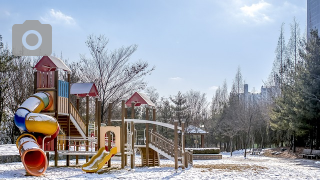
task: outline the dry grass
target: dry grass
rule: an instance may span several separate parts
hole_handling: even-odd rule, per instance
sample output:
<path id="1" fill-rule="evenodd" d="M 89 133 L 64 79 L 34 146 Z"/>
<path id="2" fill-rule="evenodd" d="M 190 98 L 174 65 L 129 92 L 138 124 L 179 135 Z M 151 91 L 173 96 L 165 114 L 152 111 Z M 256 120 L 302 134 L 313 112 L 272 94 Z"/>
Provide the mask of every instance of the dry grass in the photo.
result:
<path id="1" fill-rule="evenodd" d="M 193 168 L 201 168 L 206 169 L 209 171 L 215 170 L 230 171 L 246 171 L 250 170 L 256 172 L 261 171 L 259 170 L 269 169 L 266 167 L 256 165 L 238 164 L 215 164 L 199 165 L 195 164 L 194 163 Z M 174 168 L 174 165 L 172 164 L 161 164 L 161 167 L 169 167 Z M 202 171 L 205 172 L 205 170 Z"/>
<path id="2" fill-rule="evenodd" d="M 300 157 L 297 155 L 301 154 L 304 148 L 300 147 L 298 147 L 297 146 L 296 151 L 294 154 L 291 149 L 290 151 L 289 148 L 290 147 L 284 147 L 288 150 L 282 151 L 281 148 L 276 148 L 265 150 L 263 156 L 269 157 L 282 158 L 286 158 L 295 159 Z"/>
<path id="3" fill-rule="evenodd" d="M 192 167 L 196 168 L 200 168 L 209 169 L 207 170 L 211 171 L 215 169 L 215 170 L 232 171 L 247 171 L 249 170 L 254 171 L 256 172 L 261 170 L 268 169 L 267 167 L 260 166 L 256 165 L 238 164 L 211 164 L 209 165 L 195 165 Z"/>

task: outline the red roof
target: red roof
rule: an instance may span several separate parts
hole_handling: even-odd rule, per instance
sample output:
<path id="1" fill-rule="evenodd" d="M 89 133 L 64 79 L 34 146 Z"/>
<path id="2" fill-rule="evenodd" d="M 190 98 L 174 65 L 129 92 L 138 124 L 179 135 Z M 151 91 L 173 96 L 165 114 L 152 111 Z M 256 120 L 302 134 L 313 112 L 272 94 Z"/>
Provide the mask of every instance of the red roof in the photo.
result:
<path id="1" fill-rule="evenodd" d="M 57 69 L 61 69 L 68 72 L 72 72 L 71 71 L 65 64 L 62 60 L 53 56 L 43 56 L 40 60 L 35 66 L 34 68 L 39 71 L 45 71 L 43 72 L 51 71 L 55 71 Z"/>
<path id="2" fill-rule="evenodd" d="M 135 92 L 127 101 L 126 103 L 127 107 L 131 107 L 131 103 L 134 102 L 135 102 L 135 106 L 139 106 L 143 104 L 145 104 L 150 106 L 155 107 L 155 105 L 150 99 L 147 95 L 141 93 Z"/>
<path id="3" fill-rule="evenodd" d="M 99 96 L 98 90 L 97 89 L 94 83 L 75 83 L 71 85 L 71 87 L 70 94 L 74 94 L 80 96 L 80 97 L 84 97 L 88 95 L 89 96 Z"/>

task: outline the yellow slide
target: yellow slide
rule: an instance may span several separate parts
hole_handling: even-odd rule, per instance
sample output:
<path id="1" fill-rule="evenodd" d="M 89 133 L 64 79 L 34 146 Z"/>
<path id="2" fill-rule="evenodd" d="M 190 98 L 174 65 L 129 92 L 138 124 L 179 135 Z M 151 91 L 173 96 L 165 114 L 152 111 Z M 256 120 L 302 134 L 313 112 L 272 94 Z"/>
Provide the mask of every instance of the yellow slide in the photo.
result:
<path id="1" fill-rule="evenodd" d="M 106 150 L 105 152 L 105 147 L 101 147 L 96 155 L 95 155 L 91 158 L 89 162 L 88 162 L 82 166 L 82 170 L 88 173 L 96 172 L 102 168 L 105 164 L 108 160 L 109 161 L 112 156 L 113 155 L 117 153 L 117 147 L 113 147 L 110 151 L 109 154 Z"/>

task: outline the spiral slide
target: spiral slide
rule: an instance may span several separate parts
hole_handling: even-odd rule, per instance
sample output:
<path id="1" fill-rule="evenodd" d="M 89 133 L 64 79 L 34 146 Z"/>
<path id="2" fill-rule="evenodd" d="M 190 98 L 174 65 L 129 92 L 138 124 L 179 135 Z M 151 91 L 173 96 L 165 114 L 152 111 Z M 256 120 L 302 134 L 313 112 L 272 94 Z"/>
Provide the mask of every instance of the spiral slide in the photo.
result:
<path id="1" fill-rule="evenodd" d="M 46 138 L 45 143 L 53 139 L 58 135 L 59 131 L 59 125 L 57 121 L 54 117 L 42 114 L 38 114 L 43 110 L 47 110 L 53 105 L 53 99 L 49 93 L 41 92 L 35 94 L 30 97 L 19 107 L 14 116 L 14 121 L 16 125 L 23 133 L 17 140 L 16 143 L 18 149 L 21 157 L 21 160 L 28 174 L 36 176 L 40 176 L 46 171 L 48 163 L 45 153 L 41 148 L 42 142 L 43 137 L 47 136 L 51 136 L 51 138 Z"/>
<path id="2" fill-rule="evenodd" d="M 87 163 L 82 166 L 82 170 L 88 173 L 91 173 L 96 172 L 102 168 L 110 159 L 113 155 L 117 153 L 117 147 L 113 147 L 110 151 L 109 154 L 106 150 L 105 152 L 105 147 L 101 147 L 96 155 L 93 156 L 88 163 Z"/>

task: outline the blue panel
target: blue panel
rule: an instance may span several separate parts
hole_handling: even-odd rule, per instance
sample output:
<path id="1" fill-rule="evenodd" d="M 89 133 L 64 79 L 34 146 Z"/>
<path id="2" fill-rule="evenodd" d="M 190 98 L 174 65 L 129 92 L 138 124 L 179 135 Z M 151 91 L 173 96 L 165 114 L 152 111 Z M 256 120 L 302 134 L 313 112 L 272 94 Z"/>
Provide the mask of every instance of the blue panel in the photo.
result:
<path id="1" fill-rule="evenodd" d="M 31 113 L 28 110 L 24 109 L 20 108 L 22 109 L 18 109 L 15 114 L 14 116 L 14 120 L 15 124 L 20 130 L 27 131 L 25 124 L 25 118 L 27 115 L 27 114 Z"/>
<path id="2" fill-rule="evenodd" d="M 58 94 L 60 97 L 64 97 L 68 98 L 69 94 L 69 84 L 68 82 L 59 80 L 59 83 Z"/>

